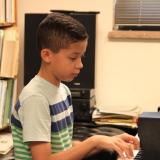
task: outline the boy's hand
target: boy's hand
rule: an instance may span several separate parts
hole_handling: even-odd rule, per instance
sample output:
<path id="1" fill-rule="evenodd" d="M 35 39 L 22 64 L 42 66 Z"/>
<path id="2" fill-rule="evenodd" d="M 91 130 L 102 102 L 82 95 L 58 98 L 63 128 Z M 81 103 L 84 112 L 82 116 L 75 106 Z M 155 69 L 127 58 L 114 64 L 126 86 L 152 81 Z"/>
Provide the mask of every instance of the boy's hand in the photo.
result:
<path id="1" fill-rule="evenodd" d="M 130 144 L 133 144 L 131 145 L 135 148 L 134 149 L 138 150 L 136 149 L 139 149 L 139 142 L 138 138 L 135 137 L 126 133 L 123 134 L 118 135 L 118 137 L 119 137 L 125 141 L 126 142 Z"/>
<path id="2" fill-rule="evenodd" d="M 133 158 L 133 150 L 138 147 L 139 147 L 139 144 L 138 139 L 133 136 L 130 135 L 125 133 L 126 134 L 123 134 L 111 137 L 106 136 L 98 135 L 93 136 L 97 142 L 97 147 L 96 147 L 99 151 L 99 149 L 102 150 L 106 149 L 107 150 L 112 150 L 116 151 L 119 155 L 120 158 L 123 159 L 129 159 Z"/>

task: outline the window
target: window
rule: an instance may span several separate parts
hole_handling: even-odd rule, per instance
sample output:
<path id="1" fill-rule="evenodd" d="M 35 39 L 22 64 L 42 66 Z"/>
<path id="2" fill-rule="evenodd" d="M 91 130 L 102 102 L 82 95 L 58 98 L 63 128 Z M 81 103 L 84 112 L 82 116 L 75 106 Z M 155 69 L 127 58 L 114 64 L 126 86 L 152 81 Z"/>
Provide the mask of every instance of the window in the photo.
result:
<path id="1" fill-rule="evenodd" d="M 119 30 L 145 30 L 156 31 L 160 31 L 160 0 L 115 0 L 115 14 L 114 21 L 115 21 L 114 25 L 114 29 Z"/>

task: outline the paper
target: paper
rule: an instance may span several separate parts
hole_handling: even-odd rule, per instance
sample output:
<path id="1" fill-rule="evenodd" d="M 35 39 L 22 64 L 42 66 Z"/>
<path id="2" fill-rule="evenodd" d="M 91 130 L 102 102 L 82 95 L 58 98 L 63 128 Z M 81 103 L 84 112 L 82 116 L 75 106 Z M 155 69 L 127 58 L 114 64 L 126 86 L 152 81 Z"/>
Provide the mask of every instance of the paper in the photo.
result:
<path id="1" fill-rule="evenodd" d="M 119 108 L 117 107 L 113 107 L 109 108 L 109 107 L 105 110 L 98 109 L 94 110 L 93 115 L 92 113 L 92 118 L 95 123 L 100 125 L 109 125 L 122 126 L 126 127 L 137 128 L 137 121 L 138 117 L 141 112 L 141 110 L 140 108 L 136 106 L 130 107 L 124 107 L 120 106 L 118 111 L 116 108 Z"/>
<path id="2" fill-rule="evenodd" d="M 5 154 L 9 152 L 13 147 L 13 143 L 12 134 L 10 133 L 0 133 L 0 154 Z"/>
<path id="3" fill-rule="evenodd" d="M 99 112 L 103 114 L 104 112 L 104 114 L 107 113 L 107 114 L 110 113 L 111 115 L 111 113 L 115 114 L 119 114 L 129 116 L 136 116 L 140 114 L 141 112 L 141 108 L 138 106 L 117 106 L 119 107 L 115 106 L 108 106 L 107 109 L 103 110 L 105 109 L 99 109 Z"/>

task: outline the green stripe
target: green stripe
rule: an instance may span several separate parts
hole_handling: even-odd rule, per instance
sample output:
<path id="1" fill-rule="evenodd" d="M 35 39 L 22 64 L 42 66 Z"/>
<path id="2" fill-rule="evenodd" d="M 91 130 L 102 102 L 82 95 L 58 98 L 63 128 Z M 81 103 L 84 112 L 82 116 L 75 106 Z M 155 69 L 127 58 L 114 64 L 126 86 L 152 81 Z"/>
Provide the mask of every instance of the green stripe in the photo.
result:
<path id="1" fill-rule="evenodd" d="M 13 138 L 14 148 L 15 160 L 32 160 L 31 153 L 28 145 L 26 145 L 28 144 L 23 142 L 22 129 L 15 127 L 17 126 L 12 125 L 12 132 Z"/>
<path id="2" fill-rule="evenodd" d="M 68 127 L 61 130 L 57 132 L 53 132 L 53 135 L 56 135 L 60 133 L 60 134 L 63 133 L 67 131 L 72 132 L 73 130 L 73 124 L 69 125 Z"/>
<path id="3" fill-rule="evenodd" d="M 56 145 L 52 145 L 51 147 L 53 152 L 57 152 L 57 150 L 62 151 L 68 149 L 72 147 L 73 146 L 69 143 L 70 144 L 66 144 L 62 146 Z"/>
<path id="4" fill-rule="evenodd" d="M 55 153 L 59 152 L 63 150 L 65 150 L 72 147 L 71 144 L 67 144 L 69 145 L 64 145 L 64 147 L 60 147 L 56 146 L 57 147 L 53 146 L 52 149 L 53 153 Z"/>
<path id="5" fill-rule="evenodd" d="M 62 142 L 53 142 L 53 146 L 64 146 L 69 144 L 69 146 L 72 142 L 68 140 L 69 141 L 64 142 L 66 143 Z"/>
<path id="6" fill-rule="evenodd" d="M 14 131 L 20 134 L 22 134 L 22 129 L 21 129 L 17 127 L 12 125 L 12 131 Z"/>
<path id="7" fill-rule="evenodd" d="M 22 155 L 29 158 L 30 157 L 32 156 L 27 153 L 29 152 L 24 151 L 20 151 L 16 149 L 15 148 L 15 153 L 18 154 Z"/>
<path id="8" fill-rule="evenodd" d="M 14 158 L 15 156 L 15 160 L 32 160 L 31 156 L 29 159 L 29 157 L 25 157 L 22 155 L 15 155 Z"/>
<path id="9" fill-rule="evenodd" d="M 15 144 L 16 148 L 19 148 L 25 150 L 29 150 L 29 147 L 28 146 L 23 144 L 19 142 L 18 143 L 14 143 L 14 146 Z"/>
<path id="10" fill-rule="evenodd" d="M 53 141 L 55 140 L 52 141 L 54 145 L 61 145 L 62 143 L 67 144 L 65 143 L 70 143 L 70 140 L 57 141 Z"/>

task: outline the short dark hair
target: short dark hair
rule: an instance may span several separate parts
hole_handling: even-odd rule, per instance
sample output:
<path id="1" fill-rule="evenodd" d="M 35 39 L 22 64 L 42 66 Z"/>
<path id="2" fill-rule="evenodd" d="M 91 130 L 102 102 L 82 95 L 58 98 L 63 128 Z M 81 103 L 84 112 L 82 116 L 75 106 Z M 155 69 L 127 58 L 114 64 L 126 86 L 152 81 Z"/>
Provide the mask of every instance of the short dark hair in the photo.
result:
<path id="1" fill-rule="evenodd" d="M 57 12 L 53 12 L 53 13 L 48 14 L 42 21 L 39 25 L 37 31 L 37 43 L 38 51 L 40 51 L 45 48 L 47 48 L 51 50 L 56 53 L 61 49 L 64 48 L 66 48 L 72 43 L 85 40 L 86 39 L 88 39 L 88 35 L 85 26 L 82 24 L 77 20 L 66 14 Z"/>

